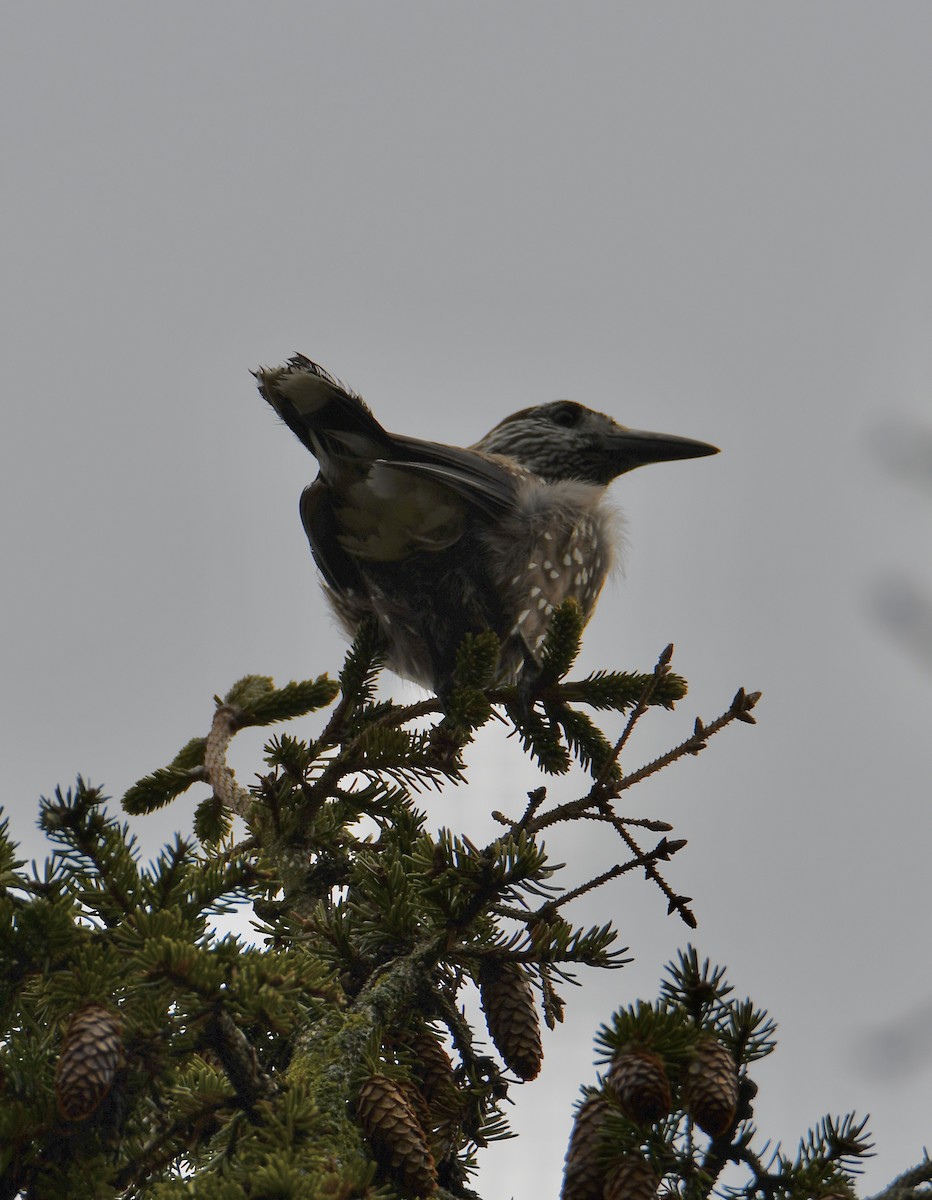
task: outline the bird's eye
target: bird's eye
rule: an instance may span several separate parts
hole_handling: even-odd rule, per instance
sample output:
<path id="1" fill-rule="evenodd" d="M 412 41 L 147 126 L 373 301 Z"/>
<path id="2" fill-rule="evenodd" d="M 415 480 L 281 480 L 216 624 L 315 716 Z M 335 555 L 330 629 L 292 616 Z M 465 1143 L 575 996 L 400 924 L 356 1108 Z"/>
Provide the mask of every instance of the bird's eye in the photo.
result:
<path id="1" fill-rule="evenodd" d="M 560 405 L 553 410 L 552 415 L 553 422 L 562 427 L 569 428 L 575 426 L 578 422 L 581 409 L 577 404 L 567 404 Z"/>

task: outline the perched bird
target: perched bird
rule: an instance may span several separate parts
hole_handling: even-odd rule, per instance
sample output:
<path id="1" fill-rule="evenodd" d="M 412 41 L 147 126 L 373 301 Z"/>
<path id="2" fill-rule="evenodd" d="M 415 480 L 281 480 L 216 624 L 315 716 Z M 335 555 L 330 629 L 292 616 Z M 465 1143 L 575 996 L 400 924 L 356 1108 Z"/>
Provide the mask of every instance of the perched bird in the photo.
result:
<path id="1" fill-rule="evenodd" d="M 612 508 L 603 501 L 607 486 L 616 476 L 648 463 L 711 455 L 717 447 L 685 438 L 630 429 L 573 401 L 562 400 L 522 410 L 503 420 L 472 447 L 460 448 L 386 432 L 356 393 L 306 357 L 296 354 L 285 366 L 255 371 L 260 393 L 317 459 L 321 473 L 300 498 L 301 517 L 333 610 L 350 637 L 365 618 L 375 617 L 385 636 L 387 666 L 443 696 L 452 679 L 458 648 L 466 634 L 492 629 L 501 641 L 499 678 L 502 683 L 533 678 L 554 607 L 573 596 L 588 621 L 613 561 L 616 540 Z"/>

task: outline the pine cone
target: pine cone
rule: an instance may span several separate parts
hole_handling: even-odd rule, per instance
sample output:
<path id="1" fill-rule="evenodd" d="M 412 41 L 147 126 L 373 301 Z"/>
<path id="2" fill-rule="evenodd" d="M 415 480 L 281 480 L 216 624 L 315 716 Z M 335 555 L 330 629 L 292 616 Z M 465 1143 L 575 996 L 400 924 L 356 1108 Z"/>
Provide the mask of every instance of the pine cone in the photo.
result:
<path id="1" fill-rule="evenodd" d="M 405 1193 L 414 1196 L 431 1196 L 437 1189 L 437 1171 L 425 1135 L 408 1101 L 397 1084 L 386 1076 L 376 1075 L 366 1079 L 358 1093 L 356 1107 L 360 1123 L 380 1162 L 396 1175 Z"/>
<path id="2" fill-rule="evenodd" d="M 433 1118 L 425 1097 L 416 1083 L 412 1080 L 399 1081 L 393 1081 L 404 1098 L 433 1153 L 431 1133 L 433 1128 Z"/>
<path id="3" fill-rule="evenodd" d="M 543 1053 L 538 1015 L 527 973 L 518 965 L 507 963 L 495 963 L 487 961 L 482 966 L 479 979 L 481 1004 L 490 1036 L 507 1066 L 524 1081 L 533 1080 L 538 1075 L 542 1065 Z"/>
<path id="4" fill-rule="evenodd" d="M 85 1120 L 98 1108 L 110 1091 L 117 1071 L 123 1063 L 121 1021 L 118 1015 L 100 1004 L 90 1004 L 72 1016 L 63 1041 L 56 1070 L 55 1090 L 59 1114 L 67 1121 L 76 1122 Z"/>
<path id="5" fill-rule="evenodd" d="M 639 1124 L 652 1124 L 668 1114 L 672 1105 L 671 1092 L 663 1060 L 655 1053 L 642 1047 L 630 1047 L 621 1051 L 612 1061 L 606 1084 L 614 1095 L 623 1114 L 630 1120 Z"/>
<path id="6" fill-rule="evenodd" d="M 564 1178 L 561 1193 L 561 1200 L 603 1200 L 604 1180 L 604 1171 L 599 1158 L 603 1124 L 609 1105 L 602 1095 L 591 1095 L 582 1105 L 577 1113 L 565 1158 Z"/>
<path id="7" fill-rule="evenodd" d="M 650 1163 L 640 1154 L 628 1154 L 618 1160 L 609 1170 L 605 1180 L 603 1200 L 654 1200 L 658 1190 L 658 1180 Z"/>
<path id="8" fill-rule="evenodd" d="M 734 1120 L 738 1097 L 738 1075 L 735 1061 L 729 1050 L 713 1036 L 702 1036 L 693 1050 L 693 1057 L 687 1068 L 683 1095 L 685 1107 L 700 1128 L 711 1137 L 717 1137 L 726 1132 Z"/>
<path id="9" fill-rule="evenodd" d="M 432 1032 L 423 1027 L 409 1043 L 415 1056 L 414 1072 L 419 1086 L 419 1094 L 427 1109 L 426 1120 L 417 1113 L 425 1131 L 428 1135 L 434 1158 L 440 1161 L 455 1153 L 460 1125 L 464 1111 L 463 1097 L 456 1085 L 452 1063 L 444 1047 Z"/>
<path id="10" fill-rule="evenodd" d="M 414 1068 L 424 1097 L 432 1108 L 437 1101 L 442 1106 L 454 1095 L 458 1096 L 451 1059 L 442 1044 L 428 1028 L 421 1028 L 409 1043 L 416 1060 Z"/>

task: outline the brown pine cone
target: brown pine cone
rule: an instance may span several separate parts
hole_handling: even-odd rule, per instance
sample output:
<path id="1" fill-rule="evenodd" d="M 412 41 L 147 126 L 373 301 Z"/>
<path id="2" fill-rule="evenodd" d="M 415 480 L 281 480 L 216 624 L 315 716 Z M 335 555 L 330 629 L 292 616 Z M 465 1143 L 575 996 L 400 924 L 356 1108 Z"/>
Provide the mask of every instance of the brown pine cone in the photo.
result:
<path id="1" fill-rule="evenodd" d="M 481 1004 L 491 1038 L 507 1066 L 524 1081 L 533 1080 L 538 1075 L 542 1065 L 543 1053 L 538 1015 L 527 973 L 519 965 L 508 963 L 495 963 L 488 961 L 483 964 L 479 978 Z"/>
<path id="2" fill-rule="evenodd" d="M 427 1028 L 422 1028 L 414 1036 L 410 1044 L 415 1057 L 414 1071 L 425 1099 L 432 1108 L 436 1106 L 443 1108 L 458 1096 L 451 1059 L 438 1038 Z"/>
<path id="3" fill-rule="evenodd" d="M 738 1097 L 738 1074 L 735 1061 L 729 1050 L 713 1036 L 704 1035 L 698 1041 L 686 1071 L 683 1095 L 685 1107 L 700 1128 L 711 1137 L 717 1137 L 726 1132 L 734 1120 Z"/>
<path id="4" fill-rule="evenodd" d="M 64 1038 L 56 1069 L 55 1088 L 58 1111 L 65 1120 L 75 1122 L 84 1120 L 97 1110 L 110 1091 L 116 1074 L 123 1062 L 122 1039 L 122 1023 L 118 1014 L 97 1003 L 86 1006 L 72 1016 Z"/>
<path id="5" fill-rule="evenodd" d="M 654 1200 L 658 1190 L 658 1180 L 650 1163 L 640 1154 L 629 1154 L 617 1160 L 609 1170 L 605 1178 L 603 1200 Z"/>
<path id="6" fill-rule="evenodd" d="M 614 1095 L 623 1114 L 630 1120 L 639 1124 L 651 1124 L 661 1119 L 669 1113 L 672 1105 L 671 1092 L 663 1060 L 655 1053 L 645 1048 L 631 1046 L 619 1052 L 612 1061 L 606 1084 Z"/>
<path id="7" fill-rule="evenodd" d="M 414 1072 L 422 1099 L 427 1108 L 427 1121 L 421 1118 L 422 1127 L 428 1135 L 435 1159 L 441 1161 L 455 1151 L 464 1109 L 463 1097 L 456 1085 L 452 1063 L 443 1045 L 429 1029 L 421 1028 L 409 1044 L 416 1057 Z"/>
<path id="8" fill-rule="evenodd" d="M 403 1092 L 395 1082 L 383 1075 L 373 1075 L 364 1082 L 357 1096 L 356 1108 L 359 1121 L 379 1161 L 395 1175 L 405 1193 L 414 1196 L 431 1196 L 437 1189 L 437 1171 L 424 1132 Z"/>
<path id="9" fill-rule="evenodd" d="M 429 1146 L 432 1140 L 431 1133 L 433 1126 L 433 1118 L 422 1091 L 413 1080 L 400 1081 L 395 1081 L 396 1085 L 403 1096 L 423 1133 Z"/>
<path id="10" fill-rule="evenodd" d="M 602 1095 L 591 1095 L 581 1106 L 576 1117 L 565 1158 L 564 1178 L 561 1193 L 561 1200 L 603 1200 L 604 1172 L 599 1156 L 604 1118 L 610 1105 Z"/>

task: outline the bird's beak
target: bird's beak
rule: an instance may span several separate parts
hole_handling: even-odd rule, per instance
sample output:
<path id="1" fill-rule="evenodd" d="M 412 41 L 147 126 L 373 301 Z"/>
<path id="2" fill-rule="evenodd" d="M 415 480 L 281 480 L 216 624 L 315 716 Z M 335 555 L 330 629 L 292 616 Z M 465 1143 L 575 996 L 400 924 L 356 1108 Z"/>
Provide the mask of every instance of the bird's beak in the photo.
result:
<path id="1" fill-rule="evenodd" d="M 718 453 L 719 449 L 715 446 L 704 442 L 679 436 L 620 427 L 610 440 L 610 454 L 615 475 L 621 474 L 646 464 L 700 457 Z"/>

